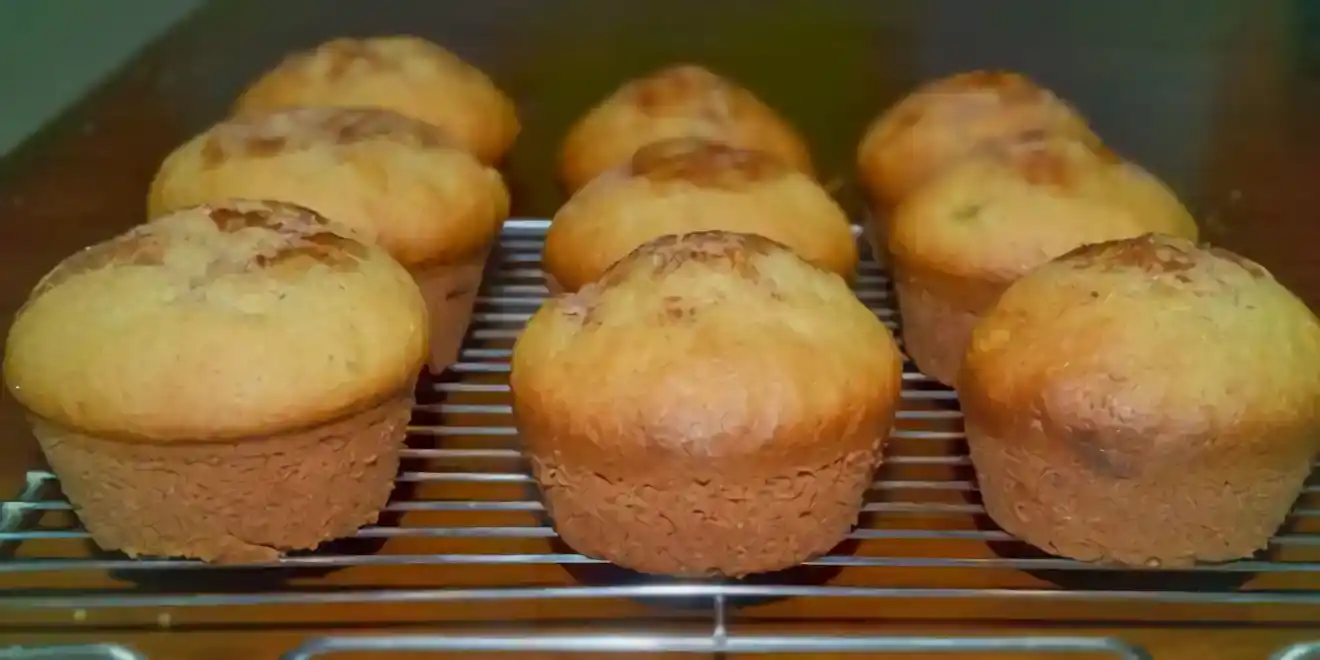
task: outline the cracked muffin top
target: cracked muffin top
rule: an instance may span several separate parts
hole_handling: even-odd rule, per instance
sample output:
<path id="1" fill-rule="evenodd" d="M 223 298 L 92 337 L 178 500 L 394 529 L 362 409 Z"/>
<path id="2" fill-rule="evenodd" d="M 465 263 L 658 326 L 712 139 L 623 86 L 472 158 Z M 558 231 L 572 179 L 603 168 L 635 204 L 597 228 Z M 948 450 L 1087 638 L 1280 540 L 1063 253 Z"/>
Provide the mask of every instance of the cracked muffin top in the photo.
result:
<path id="1" fill-rule="evenodd" d="M 721 142 L 741 148 L 767 151 L 809 175 L 812 171 L 810 151 L 802 139 L 788 122 L 750 91 L 702 67 L 679 63 L 627 82 L 590 110 L 571 127 L 561 148 L 559 170 L 560 183 L 574 192 L 605 171 L 627 162 L 637 150 L 648 144 L 672 138 L 691 137 Z"/>
<path id="2" fill-rule="evenodd" d="M 509 212 L 509 194 L 499 173 L 453 143 L 441 129 L 392 111 L 366 108 L 311 107 L 283 109 L 224 120 L 179 147 L 163 161 L 147 194 L 149 218 L 179 208 L 229 199 L 282 200 L 310 208 L 386 248 L 398 261 L 412 268 L 463 261 L 486 249 Z"/>
<path id="3" fill-rule="evenodd" d="M 788 246 L 804 259 L 851 280 L 858 261 L 857 247 L 845 212 L 815 180 L 771 154 L 693 138 L 678 138 L 649 144 L 636 152 L 629 162 L 588 184 L 557 212 L 547 234 L 542 266 L 563 290 L 573 291 L 598 278 L 614 263 L 644 243 L 663 235 L 718 230 L 758 234 Z"/>
<path id="4" fill-rule="evenodd" d="M 860 178 L 874 202 L 881 207 L 888 207 L 898 203 L 943 169 L 976 151 L 1030 133 L 1064 136 L 1093 145 L 1101 144 L 1084 118 L 1066 102 L 1023 75 L 1005 71 L 971 71 L 927 82 L 878 117 L 868 128 L 859 146 L 857 155 Z"/>
<path id="5" fill-rule="evenodd" d="M 488 165 L 499 161 L 511 147 L 521 129 L 514 104 L 487 75 L 439 45 L 417 37 L 400 35 L 368 38 L 336 38 L 304 52 L 291 54 L 247 88 L 235 104 L 236 116 L 298 106 L 322 106 L 384 108 L 435 125 Z"/>
<path id="6" fill-rule="evenodd" d="M 969 157 L 939 175 L 897 206 L 890 219 L 888 247 L 897 262 L 909 268 L 966 277 L 996 284 L 1008 283 L 1036 267 L 1082 245 L 1155 233 L 1197 239 L 1197 224 L 1175 193 L 1156 177 L 1135 164 L 1121 160 L 1107 149 L 1063 136 L 1031 136 Z"/>
<path id="7" fill-rule="evenodd" d="M 774 466 L 826 464 L 851 449 L 839 445 L 856 441 L 870 448 L 888 429 L 857 429 L 891 411 L 900 387 L 901 358 L 891 334 L 871 310 L 859 302 L 843 279 L 806 262 L 784 246 L 761 236 L 717 231 L 662 237 L 643 245 L 612 267 L 599 281 L 548 302 L 533 317 L 514 348 L 511 379 L 517 416 L 534 453 L 554 452 L 599 470 L 645 473 L 683 462 L 694 470 L 747 469 L 756 473 Z"/>
<path id="8" fill-rule="evenodd" d="M 312 426 L 377 404 L 411 382 L 420 367 L 427 346 L 426 313 L 422 297 L 409 273 L 381 248 L 361 243 L 346 229 L 303 207 L 273 202 L 235 201 L 175 211 L 66 258 L 39 282 L 14 320 L 5 349 L 4 376 L 11 393 L 33 415 L 87 434 L 148 441 L 233 439 Z"/>
<path id="9" fill-rule="evenodd" d="M 1263 428 L 1297 419 L 1320 420 L 1320 320 L 1263 267 L 1224 249 L 1200 246 L 1186 239 L 1150 234 L 1142 236 L 1084 246 L 1044 265 L 1014 283 L 977 326 L 968 351 L 961 383 L 1015 415 L 1053 416 L 1063 428 L 1136 429 L 1130 443 L 1112 450 L 1117 453 L 1151 454 L 1148 466 L 1172 459 L 1175 447 L 1149 442 L 1149 438 L 1196 437 L 1210 429 Z M 1196 450 L 1251 453 L 1256 434 L 1232 432 Z M 1312 451 L 1320 445 L 1320 436 L 1297 438 Z"/>

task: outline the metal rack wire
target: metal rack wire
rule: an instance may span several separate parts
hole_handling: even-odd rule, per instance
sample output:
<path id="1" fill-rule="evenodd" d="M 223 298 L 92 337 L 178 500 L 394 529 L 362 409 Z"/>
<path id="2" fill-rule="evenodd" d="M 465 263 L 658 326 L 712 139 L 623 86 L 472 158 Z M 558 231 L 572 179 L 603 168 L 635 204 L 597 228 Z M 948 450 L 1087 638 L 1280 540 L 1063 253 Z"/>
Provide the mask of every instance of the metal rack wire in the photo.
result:
<path id="1" fill-rule="evenodd" d="M 0 660 L 145 660 L 143 656 L 135 651 L 123 646 L 114 644 L 89 644 L 87 645 L 65 645 L 14 647 L 8 648 L 0 647 Z"/>
<path id="2" fill-rule="evenodd" d="M 643 600 L 649 605 L 675 603 L 714 619 L 714 634 L 672 639 L 675 650 L 819 650 L 856 644 L 875 650 L 939 651 L 949 640 L 874 638 L 745 637 L 722 635 L 723 621 L 741 608 L 783 598 L 931 603 L 957 599 L 965 616 L 1084 621 L 1173 620 L 1320 620 L 1320 487 L 1312 484 L 1268 552 L 1251 560 L 1181 571 L 1122 571 L 1044 555 L 1014 540 L 985 517 L 967 455 L 955 395 L 907 366 L 897 426 L 856 530 L 847 543 L 796 571 L 734 582 L 680 582 L 627 575 L 559 544 L 536 496 L 512 426 L 507 379 L 511 344 L 546 293 L 538 263 L 546 220 L 514 220 L 507 223 L 461 361 L 419 401 L 395 496 L 380 523 L 362 529 L 353 540 L 243 570 L 243 581 L 221 577 L 223 588 L 204 577 L 233 575 L 236 569 L 177 559 L 131 559 L 91 547 L 50 471 L 32 469 L 18 498 L 3 503 L 0 534 L 0 611 L 40 612 L 159 608 L 195 612 L 206 608 L 343 604 Z M 357 580 L 322 588 L 304 579 L 244 587 L 253 574 L 309 570 L 414 570 L 443 567 L 559 567 L 574 579 L 547 585 L 544 580 L 507 583 Z M 527 643 L 493 638 L 391 638 L 392 642 L 317 641 L 288 657 L 312 657 L 351 644 L 384 644 L 383 651 L 412 643 L 475 650 Z M 893 329 L 899 321 L 884 272 L 868 260 L 855 281 L 856 295 Z M 1115 640 L 1036 639 L 968 642 L 1023 653 L 1052 644 L 1099 644 L 1119 657 L 1143 657 L 1140 650 Z M 620 649 L 644 637 L 582 639 L 543 637 L 545 649 Z M 167 575 L 177 583 L 168 588 L 150 582 L 151 575 Z"/>
<path id="3" fill-rule="evenodd" d="M 1040 654 L 1081 654 L 1129 660 L 1149 660 L 1149 654 L 1139 647 L 1111 638 L 1063 637 L 896 637 L 854 636 L 731 636 L 715 634 L 710 636 L 646 635 L 604 635 L 586 639 L 577 635 L 486 636 L 474 637 L 433 635 L 418 636 L 338 637 L 311 639 L 283 656 L 282 660 L 303 660 L 347 652 L 369 652 L 376 654 L 415 652 L 507 652 L 628 653 L 655 652 L 793 654 L 826 652 L 880 654 L 927 654 L 935 656 L 959 653 L 1002 654 L 1006 657 L 1029 657 Z"/>
<path id="4" fill-rule="evenodd" d="M 1271 660 L 1314 660 L 1320 657 L 1320 641 L 1312 641 L 1291 645 L 1280 650 L 1271 656 Z"/>

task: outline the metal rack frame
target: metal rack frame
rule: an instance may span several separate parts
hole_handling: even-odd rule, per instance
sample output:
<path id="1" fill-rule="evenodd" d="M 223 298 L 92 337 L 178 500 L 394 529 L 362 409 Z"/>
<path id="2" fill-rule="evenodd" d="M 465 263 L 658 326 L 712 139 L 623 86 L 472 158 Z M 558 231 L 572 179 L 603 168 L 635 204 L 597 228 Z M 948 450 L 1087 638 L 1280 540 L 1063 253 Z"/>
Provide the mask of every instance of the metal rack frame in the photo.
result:
<path id="1" fill-rule="evenodd" d="M 1112 652 L 1118 657 L 1143 658 L 1142 651 L 1117 640 L 1079 638 L 979 639 L 728 636 L 723 624 L 735 599 L 764 597 L 1052 600 L 1238 605 L 1253 604 L 1320 606 L 1320 533 L 1282 532 L 1273 543 L 1293 555 L 1285 559 L 1258 559 L 1198 568 L 1195 574 L 1305 575 L 1316 579 L 1299 588 L 1259 590 L 1044 588 L 965 586 L 853 586 L 685 582 L 537 587 L 383 588 L 318 591 L 289 587 L 276 592 L 171 594 L 149 593 L 0 593 L 0 608 L 80 609 L 130 607 L 190 608 L 243 605 L 622 598 L 709 600 L 715 632 L 703 637 L 646 636 L 353 638 L 311 641 L 288 658 L 314 657 L 359 644 L 384 644 L 383 651 L 413 644 L 436 650 L 523 650 L 518 644 L 537 644 L 545 650 L 658 650 L 657 643 L 677 651 L 897 651 L 1069 649 Z M 409 469 L 399 473 L 400 484 L 525 484 L 530 493 L 522 499 L 414 499 L 395 497 L 386 512 L 520 512 L 538 514 L 544 510 L 530 490 L 533 481 L 521 462 L 507 399 L 508 346 L 546 294 L 538 264 L 546 220 L 511 220 L 505 225 L 496 259 L 486 279 L 462 361 L 451 368 L 451 380 L 434 384 L 438 396 L 478 395 L 502 401 L 491 403 L 419 402 L 418 416 L 476 416 L 484 423 L 459 425 L 416 425 L 409 430 L 416 437 L 490 439 L 490 447 L 413 447 L 404 451 L 405 464 L 438 460 L 465 465 L 493 461 L 518 466 L 511 469 Z M 863 511 L 893 521 L 911 515 L 960 521 L 950 529 L 862 523 L 851 536 L 853 541 L 1017 543 L 1012 537 L 985 521 L 962 440 L 961 415 L 953 393 L 906 365 L 902 405 L 885 462 Z M 45 515 L 72 511 L 59 496 L 56 477 L 46 470 L 32 470 L 19 497 L 4 503 L 0 523 L 0 584 L 12 574 L 52 574 L 82 571 L 228 570 L 188 560 L 13 555 L 16 547 L 29 542 L 81 542 L 89 537 L 81 528 L 42 526 Z M 973 556 L 834 553 L 805 564 L 818 567 L 892 569 L 1007 569 L 1073 575 L 1117 574 L 1112 568 L 1046 556 Z M 599 560 L 567 552 L 519 553 L 437 552 L 431 553 L 318 553 L 288 557 L 262 566 L 271 568 L 427 565 L 604 564 Z M 358 532 L 357 538 L 478 539 L 491 540 L 554 539 L 554 529 L 544 519 L 536 526 L 367 526 Z M 886 275 L 874 261 L 865 262 L 854 284 L 858 297 L 894 330 L 899 322 Z M 1320 509 L 1311 502 L 1320 487 L 1310 484 L 1293 520 L 1320 519 Z M 1320 647 L 1310 647 L 1282 657 L 1310 658 Z M 914 476 L 922 470 L 944 471 L 940 477 Z M 1145 571 L 1166 576 L 1180 571 Z"/>
<path id="2" fill-rule="evenodd" d="M 348 652 L 371 652 L 375 654 L 406 652 L 549 652 L 588 653 L 726 653 L 793 654 L 831 652 L 835 653 L 902 654 L 922 653 L 937 656 L 952 653 L 1002 653 L 1008 658 L 1050 653 L 1100 654 L 1125 660 L 1150 660 L 1151 656 L 1144 649 L 1113 638 L 1093 637 L 966 637 L 848 636 L 735 636 L 716 632 L 709 636 L 681 635 L 640 635 L 620 634 L 591 636 L 571 635 L 470 636 L 420 635 L 329 637 L 311 639 L 283 656 L 280 660 L 304 660 Z"/>
<path id="3" fill-rule="evenodd" d="M 5 648 L 0 646 L 0 660 L 147 660 L 144 656 L 133 650 L 118 644 L 88 644 L 80 645 L 29 646 Z"/>
<path id="4" fill-rule="evenodd" d="M 1284 648 L 1272 655 L 1270 660 L 1315 660 L 1320 657 L 1320 641 L 1298 643 Z"/>

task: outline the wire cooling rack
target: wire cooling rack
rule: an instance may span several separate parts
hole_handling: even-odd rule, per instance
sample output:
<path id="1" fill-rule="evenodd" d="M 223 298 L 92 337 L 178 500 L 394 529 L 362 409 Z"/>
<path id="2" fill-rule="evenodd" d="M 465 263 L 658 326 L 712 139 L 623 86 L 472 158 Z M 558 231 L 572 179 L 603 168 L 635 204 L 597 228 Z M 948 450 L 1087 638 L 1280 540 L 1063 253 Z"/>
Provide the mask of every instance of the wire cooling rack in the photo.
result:
<path id="1" fill-rule="evenodd" d="M 792 654 L 830 652 L 836 653 L 903 654 L 923 653 L 934 656 L 970 652 L 1019 658 L 1045 654 L 1083 654 L 1090 657 L 1121 658 L 1127 660 L 1145 660 L 1151 657 L 1143 649 L 1112 638 L 1060 637 L 969 637 L 757 636 L 733 637 L 717 633 L 707 636 L 625 635 L 599 636 L 587 640 L 580 636 L 409 636 L 320 638 L 311 640 L 283 656 L 281 660 L 302 660 L 352 652 L 369 652 L 373 654 L 432 652 L 493 652 L 516 653 L 538 652 L 591 653 L 638 653 L 651 652 Z"/>
<path id="2" fill-rule="evenodd" d="M 90 644 L 86 645 L 57 645 L 49 646 L 0 648 L 0 660 L 145 660 L 143 656 L 135 651 L 124 646 L 112 644 Z"/>
<path id="3" fill-rule="evenodd" d="M 539 261 L 546 220 L 508 221 L 487 275 L 462 360 L 442 379 L 423 384 L 394 497 L 378 522 L 350 538 L 257 567 L 216 567 L 179 559 L 133 559 L 97 550 L 80 527 L 51 472 L 32 469 L 18 498 L 4 503 L 0 531 L 0 620 L 170 626 L 256 621 L 298 623 L 440 621 L 497 622 L 619 621 L 649 634 L 352 638 L 312 640 L 288 658 L 317 657 L 364 644 L 377 651 L 417 649 L 517 651 L 530 644 L 544 650 L 657 650 L 789 652 L 814 650 L 939 651 L 956 649 L 1023 654 L 1045 649 L 1107 652 L 1116 657 L 1141 658 L 1143 651 L 1116 640 L 1099 638 L 994 638 L 751 636 L 729 631 L 725 624 L 913 620 L 1041 621 L 1076 624 L 1310 622 L 1320 620 L 1320 488 L 1313 482 L 1268 550 L 1249 560 L 1189 570 L 1119 570 L 1048 556 L 1013 539 L 985 517 L 966 450 L 955 394 L 907 366 L 898 421 L 857 530 L 833 552 L 795 569 L 734 581 L 677 581 L 640 576 L 576 553 L 558 541 L 539 501 L 512 426 L 507 377 L 512 342 L 546 294 Z M 885 273 L 868 259 L 855 281 L 856 295 L 894 330 L 899 322 Z M 710 621 L 709 633 L 669 637 L 655 631 L 659 621 Z M 1315 657 L 1315 649 L 1297 647 L 1288 658 Z"/>

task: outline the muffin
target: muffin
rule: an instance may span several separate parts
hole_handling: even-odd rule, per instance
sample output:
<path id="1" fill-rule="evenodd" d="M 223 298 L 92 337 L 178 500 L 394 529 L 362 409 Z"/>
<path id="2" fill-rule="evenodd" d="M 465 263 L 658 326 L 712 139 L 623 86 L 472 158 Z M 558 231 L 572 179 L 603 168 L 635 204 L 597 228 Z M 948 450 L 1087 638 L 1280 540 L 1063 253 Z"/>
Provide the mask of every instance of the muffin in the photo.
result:
<path id="1" fill-rule="evenodd" d="M 1024 140 L 970 156 L 922 186 L 896 209 L 890 225 L 889 249 L 907 353 L 927 376 L 952 386 L 973 324 L 1009 284 L 1035 267 L 1084 244 L 1133 237 L 1152 232 L 1196 239 L 1198 227 L 1186 209 L 1165 185 L 1137 166 L 1120 160 L 1107 150 L 1057 136 Z"/>
<path id="2" fill-rule="evenodd" d="M 800 170 L 812 173 L 810 150 L 791 126 L 751 92 L 699 66 L 684 64 L 669 67 L 628 82 L 592 109 L 572 126 L 562 146 L 559 164 L 560 180 L 567 190 L 574 192 L 603 172 L 627 162 L 636 150 L 650 143 L 673 137 L 698 137 L 726 143 L 741 148 L 757 149 L 774 154 Z"/>
<path id="3" fill-rule="evenodd" d="M 554 217 L 546 238 L 542 264 L 552 289 L 574 291 L 601 276 L 611 265 L 651 239 L 664 235 L 716 230 L 759 234 L 792 248 L 800 257 L 850 280 L 859 259 L 847 215 L 818 183 L 773 155 L 693 138 L 674 138 L 641 147 L 627 163 L 598 178 L 579 191 Z"/>
<path id="4" fill-rule="evenodd" d="M 1101 142 L 1091 131 L 1086 122 L 1071 106 L 1022 75 L 1006 72 L 977 71 L 958 74 L 923 85 L 878 117 L 868 128 L 857 152 L 860 180 L 880 218 L 934 174 L 974 152 L 1026 133 L 1057 134 L 1097 145 Z M 876 225 L 876 248 L 884 248 L 884 227 Z"/>
<path id="5" fill-rule="evenodd" d="M 280 203 L 236 202 L 183 209 L 68 257 L 40 281 L 14 320 L 5 348 L 4 377 L 10 392 L 26 410 L 45 455 L 81 521 L 100 547 L 134 556 L 179 556 L 226 563 L 274 560 L 284 551 L 310 548 L 375 521 L 392 488 L 412 404 L 413 386 L 428 349 L 425 301 L 407 272 L 378 247 L 361 243 L 310 210 Z"/>
<path id="6" fill-rule="evenodd" d="M 1187 240 L 1150 235 L 1082 247 L 1015 282 L 975 329 L 959 382 L 968 440 L 986 510 L 1007 531 L 1044 550 L 1080 560 L 1152 567 L 1179 567 L 1244 558 L 1265 547 L 1301 491 L 1320 443 L 1320 324 L 1310 310 L 1260 266 L 1220 248 L 1199 248 Z"/>
<path id="7" fill-rule="evenodd" d="M 427 299 L 432 324 L 430 368 L 438 374 L 456 359 L 473 310 L 486 259 L 509 210 L 509 195 L 499 174 L 453 143 L 436 127 L 387 110 L 319 107 L 284 109 L 227 120 L 188 141 L 165 159 L 151 186 L 147 210 L 152 217 L 172 210 L 231 198 L 280 200 L 308 207 L 380 245 L 412 272 Z"/>
<path id="8" fill-rule="evenodd" d="M 375 107 L 388 109 L 440 127 L 447 135 L 488 165 L 500 161 L 513 144 L 520 130 L 515 105 L 485 74 L 438 45 L 413 36 L 390 36 L 359 39 L 342 37 L 289 56 L 241 93 L 233 109 L 236 114 L 260 113 L 293 106 Z"/>
<path id="9" fill-rule="evenodd" d="M 854 525 L 893 420 L 901 376 L 901 357 L 887 329 L 853 294 L 843 280 L 800 259 L 786 247 L 756 235 L 712 231 L 662 237 L 645 244 L 612 267 L 600 281 L 549 301 L 535 313 L 514 348 L 510 378 L 515 418 L 559 537 L 578 551 L 640 572 L 681 576 L 739 576 L 789 567 L 825 552 L 844 539 Z"/>

